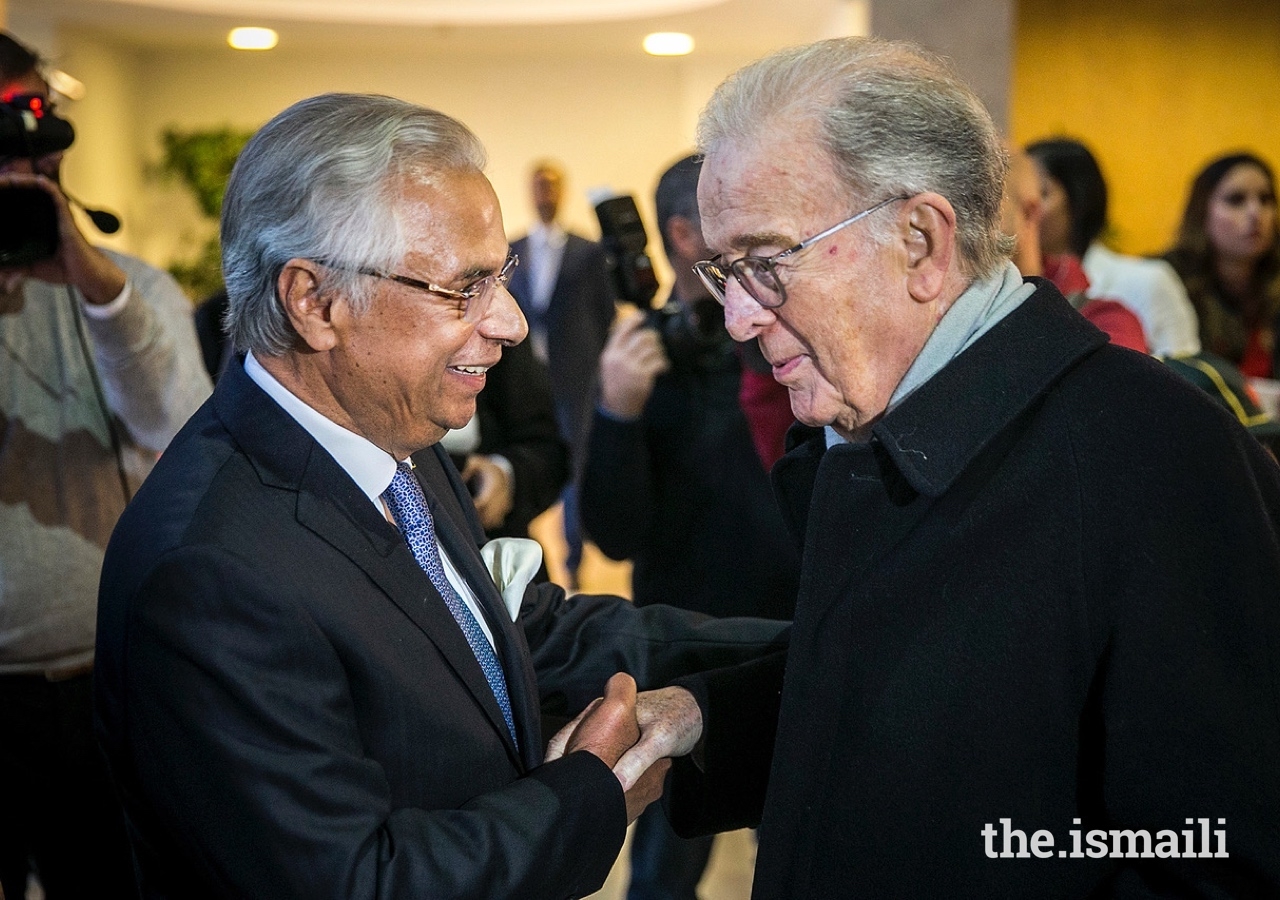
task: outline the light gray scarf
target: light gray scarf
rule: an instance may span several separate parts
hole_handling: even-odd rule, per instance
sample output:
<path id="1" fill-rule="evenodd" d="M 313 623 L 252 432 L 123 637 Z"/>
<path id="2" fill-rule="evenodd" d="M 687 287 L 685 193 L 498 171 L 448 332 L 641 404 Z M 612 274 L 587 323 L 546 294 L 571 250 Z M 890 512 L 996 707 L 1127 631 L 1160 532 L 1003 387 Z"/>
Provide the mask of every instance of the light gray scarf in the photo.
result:
<path id="1" fill-rule="evenodd" d="M 893 409 L 1030 296 L 1035 290 L 1034 286 L 1024 282 L 1020 271 L 1011 262 L 993 275 L 974 281 L 951 306 L 937 326 L 891 396 L 886 412 Z M 845 440 L 832 427 L 826 426 L 826 445 L 830 447 Z"/>

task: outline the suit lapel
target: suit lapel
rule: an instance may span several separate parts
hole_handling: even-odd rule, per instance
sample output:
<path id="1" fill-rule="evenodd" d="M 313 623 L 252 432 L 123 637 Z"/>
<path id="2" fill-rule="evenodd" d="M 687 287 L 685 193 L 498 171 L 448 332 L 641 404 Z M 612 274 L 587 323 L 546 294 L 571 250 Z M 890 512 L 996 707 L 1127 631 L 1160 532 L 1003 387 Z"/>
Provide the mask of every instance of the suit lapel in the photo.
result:
<path id="1" fill-rule="evenodd" d="M 437 648 L 444 662 L 462 681 L 505 742 L 512 757 L 520 763 L 506 725 L 490 687 L 455 618 L 416 561 L 397 529 L 387 521 L 350 477 L 322 447 L 244 373 L 242 360 L 235 360 L 219 383 L 214 402 L 220 419 L 242 447 L 264 483 L 295 492 L 297 521 L 332 546 L 361 570 Z M 470 565 L 463 567 L 465 543 L 458 540 L 453 526 L 439 529 L 452 557 L 481 597 L 482 605 L 493 606 L 484 589 L 497 593 L 490 578 Z M 525 704 L 515 707 L 516 722 L 528 718 Z M 483 566 L 473 545 L 469 553 Z M 427 492 L 429 500 L 437 493 L 434 485 Z M 432 456 L 432 467 L 440 471 L 439 461 Z"/>

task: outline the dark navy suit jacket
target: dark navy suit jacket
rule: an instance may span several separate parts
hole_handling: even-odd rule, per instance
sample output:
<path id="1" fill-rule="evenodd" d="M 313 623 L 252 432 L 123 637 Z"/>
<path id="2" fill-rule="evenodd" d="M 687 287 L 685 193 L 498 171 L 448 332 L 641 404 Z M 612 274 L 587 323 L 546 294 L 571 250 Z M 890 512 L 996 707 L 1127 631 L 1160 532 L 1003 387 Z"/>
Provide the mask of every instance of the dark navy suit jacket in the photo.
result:
<path id="1" fill-rule="evenodd" d="M 543 766 L 538 704 L 552 697 L 569 713 L 584 706 L 619 668 L 654 686 L 705 661 L 751 653 L 771 636 L 763 623 L 700 621 L 672 608 L 656 616 L 616 598 L 567 598 L 552 584 L 530 586 L 518 622 L 513 622 L 477 551 L 484 538 L 458 473 L 438 446 L 414 456 L 444 547 L 478 596 L 508 681 L 519 741 L 517 750 L 467 640 L 396 530 L 319 444 L 253 382 L 235 360 L 208 401 L 177 436 L 122 518 L 107 551 L 101 590 L 95 683 L 99 735 L 123 799 L 144 897 L 486 897 L 563 898 L 597 890 L 622 845 L 627 820 L 618 781 L 599 759 L 581 752 Z"/>

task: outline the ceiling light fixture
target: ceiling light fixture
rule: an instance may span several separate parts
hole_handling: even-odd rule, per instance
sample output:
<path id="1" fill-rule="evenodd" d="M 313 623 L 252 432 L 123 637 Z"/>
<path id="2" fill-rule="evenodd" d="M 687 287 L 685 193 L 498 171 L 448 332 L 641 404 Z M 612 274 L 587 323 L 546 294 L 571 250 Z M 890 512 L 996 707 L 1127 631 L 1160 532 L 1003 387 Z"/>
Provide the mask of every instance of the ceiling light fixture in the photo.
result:
<path id="1" fill-rule="evenodd" d="M 232 48 L 239 50 L 270 50 L 278 44 L 278 35 L 273 29 L 260 27 L 237 27 L 228 32 L 227 41 Z"/>
<path id="2" fill-rule="evenodd" d="M 676 32 L 656 32 L 648 35 L 644 38 L 643 47 L 647 53 L 657 56 L 680 56 L 690 54 L 694 47 L 693 38 L 688 34 Z"/>

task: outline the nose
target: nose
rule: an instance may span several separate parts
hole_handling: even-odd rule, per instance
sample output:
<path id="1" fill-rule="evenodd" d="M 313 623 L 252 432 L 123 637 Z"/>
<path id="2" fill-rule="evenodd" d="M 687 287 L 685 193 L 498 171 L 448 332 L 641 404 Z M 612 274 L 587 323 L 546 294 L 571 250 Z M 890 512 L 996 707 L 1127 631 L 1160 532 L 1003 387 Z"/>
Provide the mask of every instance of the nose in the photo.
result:
<path id="1" fill-rule="evenodd" d="M 504 284 L 496 287 L 487 309 L 476 327 L 484 337 L 500 342 L 507 346 L 518 344 L 527 336 L 528 330 L 527 322 L 519 306 Z"/>
<path id="2" fill-rule="evenodd" d="M 735 277 L 730 276 L 725 286 L 724 308 L 726 329 L 736 342 L 744 342 L 756 337 L 776 319 L 776 313 L 771 309 L 764 307 L 745 290 Z"/>

